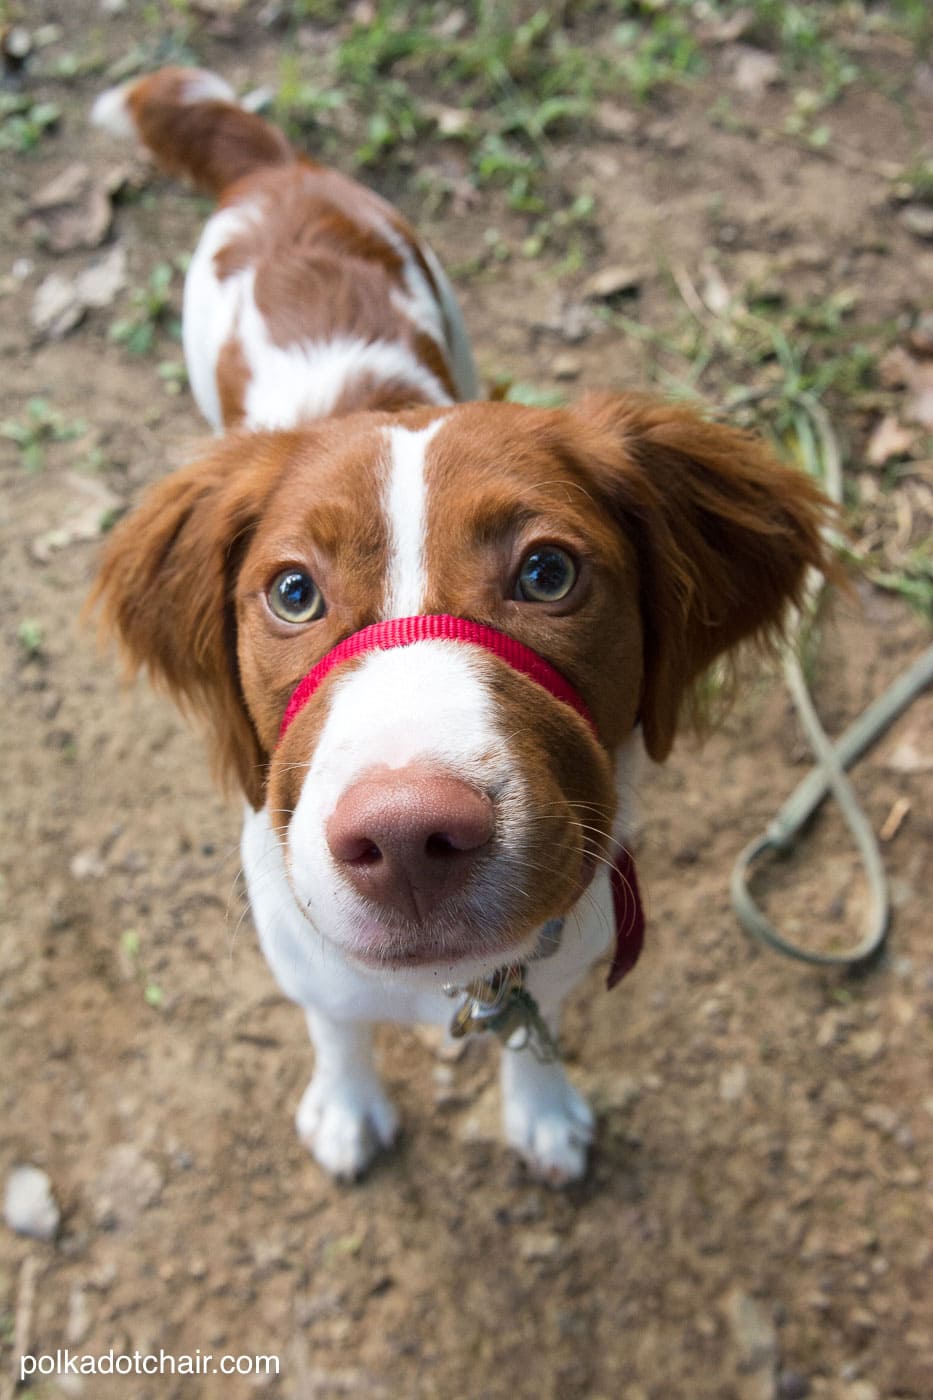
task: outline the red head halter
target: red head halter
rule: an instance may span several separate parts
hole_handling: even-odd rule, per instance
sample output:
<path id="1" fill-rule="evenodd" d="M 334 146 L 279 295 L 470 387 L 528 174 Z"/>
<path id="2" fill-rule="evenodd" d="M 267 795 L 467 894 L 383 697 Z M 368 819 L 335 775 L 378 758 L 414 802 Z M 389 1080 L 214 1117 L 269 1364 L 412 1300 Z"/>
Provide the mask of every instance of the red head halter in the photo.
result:
<path id="1" fill-rule="evenodd" d="M 508 635 L 467 619 L 444 615 L 419 615 L 373 624 L 351 635 L 328 652 L 299 682 L 291 696 L 280 726 L 279 742 L 328 674 L 343 662 L 370 652 L 406 647 L 422 641 L 439 640 L 475 645 L 487 650 L 546 690 L 551 696 L 575 710 L 596 735 L 596 727 L 587 705 L 569 681 L 540 655 Z M 622 847 L 610 872 L 616 927 L 616 945 L 608 979 L 610 989 L 635 965 L 643 944 L 645 921 L 632 856 Z"/>

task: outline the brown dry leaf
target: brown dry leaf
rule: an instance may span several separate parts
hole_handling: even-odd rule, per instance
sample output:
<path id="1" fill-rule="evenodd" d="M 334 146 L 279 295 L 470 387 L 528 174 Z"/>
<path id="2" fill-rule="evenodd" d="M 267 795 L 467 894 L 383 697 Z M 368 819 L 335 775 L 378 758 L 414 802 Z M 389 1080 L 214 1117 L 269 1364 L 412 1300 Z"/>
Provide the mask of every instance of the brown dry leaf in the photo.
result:
<path id="1" fill-rule="evenodd" d="M 94 541 L 103 534 L 108 518 L 122 506 L 122 501 L 99 479 L 68 473 L 65 478 L 65 490 L 62 505 L 63 523 L 44 532 L 31 541 L 30 553 L 39 563 L 47 563 L 54 552 L 68 548 L 73 544 Z"/>
<path id="2" fill-rule="evenodd" d="M 884 387 L 891 389 L 904 387 L 910 383 L 915 362 L 905 349 L 899 346 L 895 346 L 884 354 L 878 362 L 878 373 L 880 381 Z"/>
<path id="3" fill-rule="evenodd" d="M 768 87 L 775 85 L 781 81 L 781 67 L 777 58 L 771 53 L 747 45 L 736 45 L 732 56 L 732 85 L 737 91 L 754 98 L 760 98 Z"/>
<path id="4" fill-rule="evenodd" d="M 889 414 L 882 418 L 874 430 L 869 440 L 866 451 L 866 459 L 872 466 L 880 467 L 894 458 L 902 456 L 909 452 L 916 440 L 916 433 L 904 427 L 895 415 Z"/>
<path id="5" fill-rule="evenodd" d="M 582 294 L 585 300 L 609 300 L 617 296 L 637 294 L 643 275 L 641 270 L 630 266 L 620 265 L 606 266 L 588 278 L 582 289 Z"/>
<path id="6" fill-rule="evenodd" d="M 126 284 L 126 254 L 122 246 L 116 246 L 105 255 L 93 262 L 72 279 L 53 272 L 38 287 L 33 302 L 30 321 L 40 338 L 61 339 L 82 320 L 87 309 L 109 306 Z"/>
<path id="7" fill-rule="evenodd" d="M 933 239 L 933 208 L 923 205 L 908 205 L 901 214 L 901 221 L 905 228 L 916 237 L 928 241 Z"/>
<path id="8" fill-rule="evenodd" d="M 916 362 L 913 376 L 909 385 L 910 392 L 904 408 L 904 418 L 909 422 L 918 424 L 927 430 L 933 430 L 933 361 Z"/>
<path id="9" fill-rule="evenodd" d="M 37 242 L 57 252 L 67 252 L 82 248 L 93 248 L 100 245 L 108 234 L 112 220 L 111 201 L 105 185 L 99 182 L 86 164 L 75 162 L 39 190 L 30 200 L 27 226 Z"/>

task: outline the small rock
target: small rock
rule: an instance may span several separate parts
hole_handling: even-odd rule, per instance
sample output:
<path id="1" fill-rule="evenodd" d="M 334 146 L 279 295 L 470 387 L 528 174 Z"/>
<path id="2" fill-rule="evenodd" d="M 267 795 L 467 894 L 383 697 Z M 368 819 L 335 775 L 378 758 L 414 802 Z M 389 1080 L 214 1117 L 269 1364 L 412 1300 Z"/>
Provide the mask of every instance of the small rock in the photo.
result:
<path id="1" fill-rule="evenodd" d="M 761 1371 L 773 1368 L 777 1354 L 777 1340 L 776 1331 L 768 1311 L 762 1304 L 739 1288 L 735 1288 L 726 1297 L 723 1310 L 734 1340 L 740 1367 L 743 1371 Z"/>
<path id="2" fill-rule="evenodd" d="M 69 865 L 69 870 L 72 877 L 78 881 L 99 880 L 106 874 L 106 864 L 95 850 L 87 850 L 78 853 L 73 857 Z"/>
<path id="3" fill-rule="evenodd" d="M 837 1010 L 831 1009 L 822 1016 L 818 1025 L 815 1042 L 818 1049 L 827 1049 L 836 1043 L 839 1037 L 840 1023 L 840 1018 Z"/>
<path id="4" fill-rule="evenodd" d="M 4 1199 L 4 1218 L 9 1228 L 19 1234 L 47 1242 L 54 1240 L 60 1224 L 60 1211 L 52 1193 L 51 1181 L 44 1171 L 30 1165 L 23 1165 L 12 1170 L 7 1180 Z"/>
<path id="5" fill-rule="evenodd" d="M 914 236 L 924 240 L 933 240 L 933 207 L 922 205 L 908 205 L 902 212 L 900 217 L 902 225 Z"/>
<path id="6" fill-rule="evenodd" d="M 522 1238 L 519 1245 L 519 1252 L 522 1259 L 528 1262 L 554 1259 L 561 1253 L 562 1243 L 559 1236 L 551 1232 L 529 1231 Z"/>
<path id="7" fill-rule="evenodd" d="M 552 375 L 559 380 L 573 380 L 579 377 L 582 370 L 582 364 L 578 357 L 569 353 L 557 354 L 552 364 Z"/>
<path id="8" fill-rule="evenodd" d="M 617 297 L 636 295 L 643 277 L 642 271 L 631 266 L 613 265 L 604 268 L 589 277 L 583 287 L 582 294 L 585 300 L 601 300 L 608 301 Z"/>
<path id="9" fill-rule="evenodd" d="M 742 1064 L 736 1064 L 722 1072 L 720 1077 L 719 1090 L 720 1098 L 725 1102 L 736 1102 L 744 1096 L 747 1086 L 747 1068 Z"/>
<path id="10" fill-rule="evenodd" d="M 118 1274 L 117 1266 L 113 1260 L 106 1260 L 91 1274 L 86 1278 L 87 1286 L 99 1292 L 107 1292 L 117 1280 Z"/>
<path id="11" fill-rule="evenodd" d="M 884 1049 L 884 1035 L 879 1029 L 875 1028 L 853 1035 L 849 1043 L 851 1049 L 862 1064 L 868 1064 L 879 1058 Z"/>
<path id="12" fill-rule="evenodd" d="M 862 1114 L 864 1122 L 885 1136 L 893 1136 L 900 1122 L 897 1113 L 887 1105 L 877 1104 L 870 1104 L 865 1107 Z"/>
<path id="13" fill-rule="evenodd" d="M 450 139 L 458 139 L 467 135 L 472 131 L 475 123 L 475 114 L 469 110 L 451 107 L 441 104 L 431 104 L 427 109 L 428 113 L 435 123 L 440 136 Z"/>
<path id="14" fill-rule="evenodd" d="M 768 87 L 780 82 L 781 74 L 780 62 L 774 54 L 748 46 L 742 45 L 736 47 L 732 75 L 732 83 L 736 90 L 750 97 L 760 98 Z"/>

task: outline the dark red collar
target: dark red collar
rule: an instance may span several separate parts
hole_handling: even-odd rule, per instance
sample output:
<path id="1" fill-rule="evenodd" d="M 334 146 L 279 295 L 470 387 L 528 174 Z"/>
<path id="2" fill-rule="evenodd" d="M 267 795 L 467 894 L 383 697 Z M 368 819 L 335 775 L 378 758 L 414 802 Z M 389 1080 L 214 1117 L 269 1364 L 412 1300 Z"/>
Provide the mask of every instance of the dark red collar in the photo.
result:
<path id="1" fill-rule="evenodd" d="M 372 624 L 343 640 L 322 658 L 297 685 L 290 698 L 279 731 L 278 742 L 328 674 L 342 662 L 372 651 L 396 649 L 430 639 L 477 645 L 490 652 L 546 690 L 551 696 L 575 710 L 596 734 L 596 726 L 585 702 L 568 680 L 544 658 L 509 635 L 470 620 L 446 615 L 419 615 Z M 632 855 L 621 847 L 610 874 L 616 930 L 616 943 L 607 985 L 612 988 L 634 967 L 643 946 L 645 921 Z"/>

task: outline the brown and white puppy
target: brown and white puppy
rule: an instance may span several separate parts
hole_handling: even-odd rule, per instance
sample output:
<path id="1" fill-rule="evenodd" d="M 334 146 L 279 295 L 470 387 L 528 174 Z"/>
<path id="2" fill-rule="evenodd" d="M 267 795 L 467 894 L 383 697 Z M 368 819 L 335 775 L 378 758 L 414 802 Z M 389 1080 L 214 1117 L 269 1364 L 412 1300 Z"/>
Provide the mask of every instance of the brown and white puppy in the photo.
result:
<path id="1" fill-rule="evenodd" d="M 225 83 L 205 72 L 168 69 L 100 97 L 94 113 L 101 126 L 138 134 L 162 164 L 220 198 L 192 261 L 184 294 L 184 344 L 194 396 L 220 438 L 204 457 L 160 482 L 111 537 L 96 592 L 130 659 L 207 718 L 220 768 L 247 796 L 242 855 L 260 941 L 283 990 L 304 1008 L 316 1051 L 315 1073 L 297 1111 L 298 1130 L 322 1165 L 337 1176 L 357 1176 L 398 1125 L 372 1061 L 372 1024 L 381 1020 L 449 1023 L 448 984 L 463 989 L 516 970 L 553 1033 L 563 998 L 614 942 L 619 876 L 639 750 L 663 761 L 703 670 L 743 639 L 772 639 L 810 568 L 823 564 L 821 499 L 805 477 L 776 463 L 760 442 L 684 409 L 634 395 L 594 397 L 565 412 L 481 401 L 457 303 L 434 256 L 396 211 L 370 192 L 296 154 L 278 131 L 238 106 Z M 518 1034 L 505 1037 L 502 1065 L 505 1136 L 537 1172 L 556 1182 L 583 1174 L 593 1117 L 557 1062 Z M 342 643 L 394 619 L 450 623 L 457 636 L 417 628 L 409 645 L 331 652 Z M 501 653 L 503 636 L 524 661 L 521 666 Z"/>

